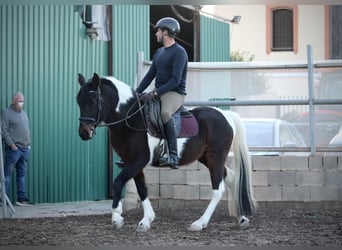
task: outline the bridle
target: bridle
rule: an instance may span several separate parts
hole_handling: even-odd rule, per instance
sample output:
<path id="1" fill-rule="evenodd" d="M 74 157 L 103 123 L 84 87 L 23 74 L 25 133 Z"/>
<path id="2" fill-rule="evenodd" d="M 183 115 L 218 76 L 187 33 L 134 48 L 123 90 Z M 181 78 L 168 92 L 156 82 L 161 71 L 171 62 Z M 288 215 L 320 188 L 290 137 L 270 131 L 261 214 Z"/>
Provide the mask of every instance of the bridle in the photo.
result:
<path id="1" fill-rule="evenodd" d="M 88 125 L 89 124 L 93 124 L 94 126 L 93 131 L 97 127 L 100 122 L 100 118 L 102 110 L 103 104 L 103 100 L 99 86 L 97 90 L 98 91 L 89 91 L 89 93 L 93 93 L 97 94 L 97 105 L 98 109 L 96 119 L 92 117 L 80 117 L 79 120 L 82 124 Z"/>
<path id="2" fill-rule="evenodd" d="M 136 97 L 136 101 L 131 105 L 126 114 L 125 117 L 119 120 L 112 122 L 108 123 L 102 122 L 100 120 L 102 109 L 103 111 L 104 103 L 100 89 L 98 86 L 97 91 L 89 91 L 89 93 L 96 93 L 97 95 L 97 108 L 98 106 L 96 119 L 92 117 L 80 117 L 79 120 L 82 123 L 86 125 L 87 125 L 91 123 L 95 126 L 91 129 L 95 134 L 95 129 L 96 127 L 111 126 L 124 122 L 125 122 L 127 127 L 131 128 L 132 130 L 141 131 L 147 131 L 147 126 L 144 118 L 143 109 L 145 105 L 145 104 L 142 105 L 138 94 L 136 93 L 135 92 Z M 143 121 L 144 123 L 144 128 L 142 129 L 132 127 L 128 122 L 128 120 L 134 116 L 139 113 L 140 113 Z M 130 113 L 135 106 L 137 103 L 139 107 L 135 112 L 131 113 Z"/>

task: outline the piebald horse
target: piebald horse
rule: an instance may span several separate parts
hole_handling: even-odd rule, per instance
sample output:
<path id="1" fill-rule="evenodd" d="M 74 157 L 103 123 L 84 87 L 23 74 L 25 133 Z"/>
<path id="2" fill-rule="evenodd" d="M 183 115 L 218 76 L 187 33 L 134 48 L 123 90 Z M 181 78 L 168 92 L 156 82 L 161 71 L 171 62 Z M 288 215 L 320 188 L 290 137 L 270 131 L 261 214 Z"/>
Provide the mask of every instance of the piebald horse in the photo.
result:
<path id="1" fill-rule="evenodd" d="M 78 132 L 82 140 L 89 140 L 93 138 L 95 130 L 98 126 L 108 126 L 111 132 L 110 140 L 113 148 L 123 161 L 124 167 L 120 173 L 113 181 L 112 223 L 118 229 L 124 225 L 123 210 L 123 202 L 121 198 L 121 193 L 124 186 L 132 177 L 135 182 L 137 191 L 142 203 L 143 217 L 137 226 L 137 231 L 148 231 L 155 217 L 155 213 L 148 196 L 143 170 L 152 160 L 155 149 L 159 146 L 160 139 L 149 134 L 146 125 L 145 116 L 143 110 L 144 103 L 140 100 L 139 95 L 128 85 L 112 77 L 100 77 L 95 73 L 88 81 L 79 73 L 78 80 L 81 87 L 76 99 L 80 109 L 79 127 Z M 177 139 L 180 166 L 186 165 L 197 160 L 205 165 L 209 171 L 212 188 L 212 199 L 202 216 L 191 224 L 190 230 L 199 231 L 206 228 L 217 205 L 221 199 L 227 185 L 229 189 L 228 196 L 229 214 L 237 218 L 238 225 L 242 228 L 249 226 L 249 217 L 255 211 L 257 203 L 254 196 L 252 184 L 252 171 L 245 136 L 244 127 L 237 113 L 229 111 L 222 112 L 218 109 L 209 107 L 198 107 L 188 111 L 196 118 L 198 125 L 198 133 L 194 137 Z M 234 153 L 232 167 L 228 168 L 226 164 L 228 154 L 231 148 Z"/>

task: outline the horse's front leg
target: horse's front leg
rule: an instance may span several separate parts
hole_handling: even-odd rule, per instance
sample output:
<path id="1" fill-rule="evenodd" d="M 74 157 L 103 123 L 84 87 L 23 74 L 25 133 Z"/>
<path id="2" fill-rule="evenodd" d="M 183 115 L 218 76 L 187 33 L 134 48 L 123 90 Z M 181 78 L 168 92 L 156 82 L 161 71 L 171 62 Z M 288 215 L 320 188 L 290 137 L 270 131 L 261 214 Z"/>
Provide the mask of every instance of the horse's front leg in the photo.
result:
<path id="1" fill-rule="evenodd" d="M 115 227 L 117 229 L 121 228 L 124 224 L 124 218 L 122 217 L 123 207 L 122 196 L 122 191 L 125 184 L 139 171 L 135 171 L 135 166 L 131 166 L 127 165 L 119 174 L 115 179 L 112 186 L 113 186 L 113 193 L 112 214 L 112 223 Z"/>
<path id="2" fill-rule="evenodd" d="M 140 198 L 142 202 L 142 206 L 144 211 L 144 216 L 140 222 L 138 223 L 137 230 L 139 232 L 145 232 L 149 230 L 151 226 L 152 221 L 155 219 L 155 213 L 152 206 L 150 201 L 147 196 L 147 189 L 143 172 L 142 170 L 134 179 L 137 189 Z"/>
<path id="3" fill-rule="evenodd" d="M 112 223 L 115 227 L 117 229 L 121 228 L 124 224 L 124 218 L 122 217 L 123 207 L 121 199 L 121 194 L 123 186 L 125 183 L 122 178 L 121 172 L 114 181 L 113 184 L 113 194 L 112 213 Z"/>
<path id="4" fill-rule="evenodd" d="M 155 218 L 155 213 L 153 209 L 149 199 L 147 197 L 143 202 L 142 200 L 142 205 L 144 212 L 144 216 L 140 222 L 139 222 L 136 230 L 139 232 L 144 232 L 148 231 L 151 227 L 151 224 Z"/>
<path id="5" fill-rule="evenodd" d="M 124 224 L 124 219 L 121 215 L 123 211 L 122 204 L 122 203 L 120 200 L 118 204 L 115 208 L 112 208 L 112 223 L 115 227 L 116 229 L 120 229 Z"/>
<path id="6" fill-rule="evenodd" d="M 218 189 L 214 190 L 213 191 L 212 198 L 207 208 L 204 213 L 199 219 L 192 223 L 189 229 L 189 230 L 194 231 L 200 231 L 204 228 L 206 228 L 215 210 L 217 205 L 220 201 L 224 192 L 225 188 L 224 187 L 224 183 L 223 180 L 220 184 Z"/>

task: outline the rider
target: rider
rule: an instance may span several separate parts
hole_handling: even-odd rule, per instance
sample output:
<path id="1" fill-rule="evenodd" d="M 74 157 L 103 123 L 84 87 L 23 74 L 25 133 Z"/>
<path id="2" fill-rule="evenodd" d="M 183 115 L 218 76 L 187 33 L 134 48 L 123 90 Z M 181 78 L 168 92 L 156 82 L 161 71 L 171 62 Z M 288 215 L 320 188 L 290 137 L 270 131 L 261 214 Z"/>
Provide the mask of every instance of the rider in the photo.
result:
<path id="1" fill-rule="evenodd" d="M 163 45 L 163 47 L 157 49 L 153 57 L 152 64 L 149 70 L 135 91 L 138 93 L 142 93 L 150 84 L 155 77 L 155 88 L 152 92 L 145 94 L 141 97 L 143 101 L 149 101 L 155 96 L 159 96 L 161 101 L 161 116 L 164 126 L 164 130 L 167 142 L 169 154 L 168 160 L 161 164 L 177 170 L 179 163 L 175 125 L 174 120 L 172 116 L 181 106 L 184 102 L 186 91 L 186 81 L 188 61 L 188 55 L 184 48 L 175 41 L 175 37 L 180 31 L 180 25 L 178 21 L 171 17 L 165 17 L 158 21 L 154 28 L 157 29 L 155 34 L 157 41 Z"/>

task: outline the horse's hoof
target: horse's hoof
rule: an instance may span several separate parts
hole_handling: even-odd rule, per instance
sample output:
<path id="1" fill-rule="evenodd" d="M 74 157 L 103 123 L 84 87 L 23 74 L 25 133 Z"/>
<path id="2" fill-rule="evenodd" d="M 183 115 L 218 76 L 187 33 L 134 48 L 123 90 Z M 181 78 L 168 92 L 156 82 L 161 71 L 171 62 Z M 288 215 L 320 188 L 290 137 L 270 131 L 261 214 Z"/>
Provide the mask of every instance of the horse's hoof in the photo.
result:
<path id="1" fill-rule="evenodd" d="M 249 219 L 247 217 L 243 216 L 239 219 L 238 224 L 239 228 L 243 230 L 244 229 L 248 228 L 250 224 Z"/>
<path id="2" fill-rule="evenodd" d="M 144 233 L 148 231 L 150 229 L 150 225 L 148 224 L 139 223 L 136 229 L 136 231 L 140 233 Z"/>
<path id="3" fill-rule="evenodd" d="M 194 222 L 195 223 L 191 223 L 193 224 L 189 227 L 189 231 L 201 231 L 203 229 L 202 225 L 199 224 Z"/>
<path id="4" fill-rule="evenodd" d="M 117 219 L 112 221 L 113 226 L 117 229 L 120 229 L 124 224 L 124 218 L 122 217 L 118 218 Z"/>
<path id="5" fill-rule="evenodd" d="M 150 223 L 151 221 L 152 223 L 153 219 L 149 219 L 145 217 L 139 222 L 139 223 L 136 229 L 137 232 L 146 232 L 151 228 Z"/>

